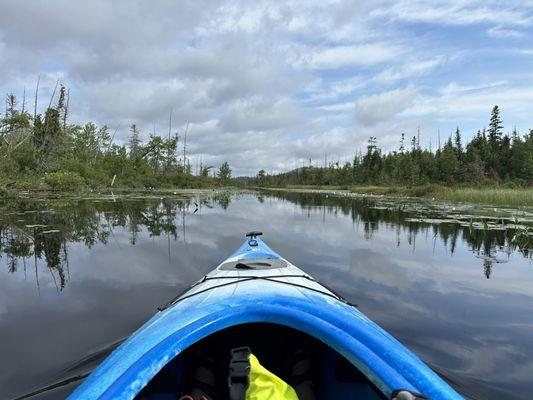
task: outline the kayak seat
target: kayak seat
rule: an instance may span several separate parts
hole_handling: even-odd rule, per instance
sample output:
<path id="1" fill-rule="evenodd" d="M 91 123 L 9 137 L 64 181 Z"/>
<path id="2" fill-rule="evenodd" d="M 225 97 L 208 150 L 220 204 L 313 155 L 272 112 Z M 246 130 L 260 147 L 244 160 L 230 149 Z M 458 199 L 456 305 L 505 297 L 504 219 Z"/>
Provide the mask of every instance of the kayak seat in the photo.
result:
<path id="1" fill-rule="evenodd" d="M 363 374 L 341 355 L 322 342 L 301 331 L 275 324 L 261 323 L 253 323 L 234 326 L 215 333 L 187 348 L 167 364 L 136 397 L 137 400 L 177 400 L 183 395 L 202 392 L 208 394 L 208 398 L 215 400 L 229 399 L 228 380 L 231 349 L 247 346 L 264 367 L 293 387 L 297 394 L 299 400 L 315 400 L 344 398 L 357 399 L 376 399 L 381 400 L 385 398 Z M 203 370 L 203 379 L 199 379 L 198 372 Z"/>

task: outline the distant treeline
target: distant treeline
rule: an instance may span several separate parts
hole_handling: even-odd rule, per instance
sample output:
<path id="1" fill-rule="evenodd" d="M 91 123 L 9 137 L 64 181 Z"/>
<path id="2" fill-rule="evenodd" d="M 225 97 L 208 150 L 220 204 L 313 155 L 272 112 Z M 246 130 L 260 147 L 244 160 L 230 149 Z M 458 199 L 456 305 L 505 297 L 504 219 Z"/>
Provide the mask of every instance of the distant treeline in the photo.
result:
<path id="1" fill-rule="evenodd" d="M 483 185 L 505 183 L 510 185 L 525 186 L 533 186 L 533 130 L 522 136 L 515 129 L 509 134 L 505 134 L 498 106 L 493 107 L 488 129 L 479 130 L 468 143 L 463 140 L 461 130 L 457 128 L 454 135 L 449 137 L 442 146 L 438 145 L 435 151 L 421 148 L 418 134 L 409 139 L 402 133 L 398 150 L 383 154 L 377 143 L 376 137 L 370 136 L 365 154 L 356 154 L 352 163 L 348 162 L 344 164 L 333 163 L 323 168 L 310 166 L 299 168 L 290 172 L 268 176 L 262 169 L 253 180 L 254 184 L 265 186 L 306 185 L 403 185 L 414 186 L 432 183 L 449 184 L 465 183 L 471 185 Z"/>
<path id="2" fill-rule="evenodd" d="M 34 108 L 30 112 L 25 96 L 21 102 L 12 94 L 7 94 L 5 112 L 0 117 L 0 185 L 32 188 L 39 186 L 46 188 L 68 190 L 81 190 L 86 187 L 112 186 L 117 187 L 200 187 L 225 184 L 231 179 L 231 168 L 224 162 L 216 172 L 211 165 L 200 165 L 196 175 L 192 174 L 190 162 L 184 149 L 186 143 L 176 132 L 172 132 L 170 122 L 167 134 L 160 135 L 153 132 L 146 143 L 142 142 L 139 130 L 136 125 L 131 125 L 129 141 L 126 145 L 116 144 L 114 140 L 115 132 L 111 132 L 107 126 L 98 127 L 92 122 L 82 125 L 70 124 L 68 120 L 69 114 L 69 91 L 62 85 L 57 86 L 43 115 L 37 112 L 37 86 Z"/>

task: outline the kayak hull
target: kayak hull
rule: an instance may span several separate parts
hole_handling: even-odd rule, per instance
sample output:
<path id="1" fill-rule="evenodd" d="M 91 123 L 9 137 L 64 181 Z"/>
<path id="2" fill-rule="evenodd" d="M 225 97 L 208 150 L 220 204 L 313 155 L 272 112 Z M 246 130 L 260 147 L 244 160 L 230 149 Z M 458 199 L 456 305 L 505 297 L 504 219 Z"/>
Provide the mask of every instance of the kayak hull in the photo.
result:
<path id="1" fill-rule="evenodd" d="M 258 238 L 254 238 L 255 242 L 246 241 L 237 252 L 163 310 L 159 312 L 117 349 L 75 390 L 69 399 L 133 399 L 162 368 L 187 348 L 201 340 L 224 329 L 244 324 L 265 323 L 281 325 L 306 333 L 331 347 L 355 366 L 389 399 L 394 390 L 403 389 L 421 393 L 432 399 L 459 399 L 463 398 L 420 360 L 390 335 L 356 309 L 274 252 Z M 279 260 L 285 264 L 282 268 L 266 269 L 225 270 L 223 266 L 245 260 L 261 260 Z"/>

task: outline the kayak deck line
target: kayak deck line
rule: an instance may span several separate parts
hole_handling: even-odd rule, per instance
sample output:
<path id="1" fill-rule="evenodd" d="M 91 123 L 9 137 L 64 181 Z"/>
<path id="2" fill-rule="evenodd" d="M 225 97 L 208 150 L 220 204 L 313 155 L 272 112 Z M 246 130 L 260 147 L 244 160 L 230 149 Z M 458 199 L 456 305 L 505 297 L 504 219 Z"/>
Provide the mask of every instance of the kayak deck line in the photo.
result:
<path id="1" fill-rule="evenodd" d="M 357 305 L 349 302 L 345 298 L 334 292 L 313 278 L 305 274 L 301 275 L 294 274 L 292 275 L 250 276 L 224 276 L 208 277 L 206 274 L 203 279 L 191 286 L 184 292 L 163 306 L 156 308 L 160 311 L 163 311 L 180 302 L 200 294 L 223 287 L 244 282 L 256 280 L 263 280 L 287 285 L 312 291 L 335 299 L 353 307 L 357 307 Z M 315 282 L 324 287 L 328 291 L 324 291 L 300 284 L 294 282 L 277 280 L 276 278 L 300 278 Z M 223 280 L 226 279 L 233 279 L 233 281 L 212 286 L 195 292 L 189 295 L 184 296 L 188 291 L 207 281 L 216 280 Z"/>

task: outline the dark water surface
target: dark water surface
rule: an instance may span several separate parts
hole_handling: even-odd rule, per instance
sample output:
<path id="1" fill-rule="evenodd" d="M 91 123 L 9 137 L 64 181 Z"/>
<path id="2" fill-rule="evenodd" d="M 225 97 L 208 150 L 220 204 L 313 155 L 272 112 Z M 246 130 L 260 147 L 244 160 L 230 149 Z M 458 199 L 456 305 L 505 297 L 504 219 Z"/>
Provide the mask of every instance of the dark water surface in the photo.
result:
<path id="1" fill-rule="evenodd" d="M 265 240 L 276 251 L 359 306 L 360 310 L 396 337 L 465 394 L 478 399 L 530 399 L 533 387 L 533 263 L 525 248 L 533 223 L 532 210 L 499 209 L 380 199 L 351 198 L 324 194 L 283 192 L 256 194 L 214 192 L 178 193 L 161 197 L 124 196 L 89 199 L 26 199 L 3 201 L 0 217 L 0 399 L 11 399 L 51 386 L 58 385 L 31 399 L 64 398 L 113 348 L 154 314 L 156 308 L 211 270 L 241 244 L 244 232 L 254 229 L 265 231 Z"/>

